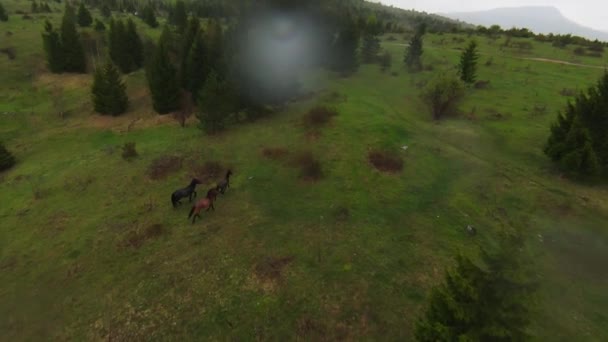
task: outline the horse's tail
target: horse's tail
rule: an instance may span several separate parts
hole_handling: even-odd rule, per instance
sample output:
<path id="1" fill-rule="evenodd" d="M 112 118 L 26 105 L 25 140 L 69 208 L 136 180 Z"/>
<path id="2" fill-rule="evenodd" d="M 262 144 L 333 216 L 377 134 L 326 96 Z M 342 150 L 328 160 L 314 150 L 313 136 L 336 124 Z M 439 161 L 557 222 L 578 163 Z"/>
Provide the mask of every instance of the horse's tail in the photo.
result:
<path id="1" fill-rule="evenodd" d="M 191 218 L 194 212 L 196 207 L 194 206 L 193 206 L 189 214 L 188 218 Z"/>
<path id="2" fill-rule="evenodd" d="M 173 207 L 176 207 L 176 203 L 175 194 L 172 194 L 171 196 L 171 200 Z"/>

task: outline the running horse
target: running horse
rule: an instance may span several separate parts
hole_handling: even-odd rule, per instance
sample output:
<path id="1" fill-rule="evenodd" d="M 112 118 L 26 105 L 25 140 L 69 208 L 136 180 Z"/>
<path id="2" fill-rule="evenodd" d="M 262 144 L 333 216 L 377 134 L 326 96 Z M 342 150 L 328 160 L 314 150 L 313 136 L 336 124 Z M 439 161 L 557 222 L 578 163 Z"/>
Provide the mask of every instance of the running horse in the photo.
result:
<path id="1" fill-rule="evenodd" d="M 183 198 L 188 197 L 190 203 L 192 202 L 192 198 L 197 196 L 197 192 L 195 191 L 197 183 L 198 184 L 202 184 L 202 183 L 199 179 L 193 178 L 190 184 L 186 187 L 182 189 L 176 190 L 171 196 L 171 201 L 173 205 L 174 209 L 178 204 L 181 204 L 180 200 Z"/>
<path id="2" fill-rule="evenodd" d="M 200 217 L 200 212 L 205 208 L 207 212 L 211 209 L 215 210 L 213 203 L 216 199 L 219 193 L 217 188 L 211 188 L 208 192 L 206 197 L 198 201 L 192 208 L 188 216 L 189 220 L 192 216 L 192 223 L 194 224 L 197 217 L 201 218 Z"/>

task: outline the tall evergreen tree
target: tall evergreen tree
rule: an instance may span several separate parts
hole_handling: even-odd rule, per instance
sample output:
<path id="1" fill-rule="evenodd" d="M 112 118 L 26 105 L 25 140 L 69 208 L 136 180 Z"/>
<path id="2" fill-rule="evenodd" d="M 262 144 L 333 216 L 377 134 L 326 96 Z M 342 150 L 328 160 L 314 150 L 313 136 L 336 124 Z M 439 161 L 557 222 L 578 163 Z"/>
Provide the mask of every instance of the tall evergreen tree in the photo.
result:
<path id="1" fill-rule="evenodd" d="M 186 65 L 186 74 L 185 72 L 186 88 L 193 94 L 198 94 L 209 74 L 209 66 L 207 50 L 203 32 L 199 31 L 194 41 L 192 48 L 188 57 L 188 61 Z"/>
<path id="2" fill-rule="evenodd" d="M 228 117 L 232 112 L 234 108 L 234 101 L 231 90 L 227 82 L 223 80 L 212 70 L 198 96 L 197 102 L 199 106 L 199 110 L 197 116 L 201 123 L 202 128 L 209 133 L 215 133 L 224 129 Z"/>
<path id="3" fill-rule="evenodd" d="M 193 16 L 189 20 L 187 29 L 183 32 L 181 45 L 180 58 L 181 61 L 180 66 L 180 82 L 183 88 L 187 88 L 188 86 L 189 78 L 187 74 L 188 70 L 188 65 L 190 52 L 192 49 L 194 41 L 198 34 L 200 30 L 200 24 L 199 19 Z"/>
<path id="4" fill-rule="evenodd" d="M 80 40 L 80 36 L 76 29 L 75 18 L 75 14 L 73 8 L 68 4 L 66 4 L 65 11 L 62 22 L 61 29 L 61 41 L 63 60 L 63 71 L 69 72 L 84 73 L 86 72 L 86 60 L 83 46 Z"/>
<path id="5" fill-rule="evenodd" d="M 59 34 L 53 27 L 51 23 L 47 20 L 45 23 L 45 30 L 42 34 L 43 40 L 43 45 L 49 70 L 53 73 L 61 73 L 63 70 L 63 64 L 62 51 L 61 40 Z"/>
<path id="6" fill-rule="evenodd" d="M 105 30 L 106 28 L 104 23 L 98 19 L 96 17 L 94 27 L 95 31 L 100 32 L 106 31 Z"/>
<path id="7" fill-rule="evenodd" d="M 377 35 L 371 33 L 367 33 L 364 37 L 363 41 L 362 52 L 362 59 L 364 63 L 375 63 L 378 59 L 378 55 L 380 51 L 380 41 Z"/>
<path id="8" fill-rule="evenodd" d="M 350 20 L 344 24 L 339 33 L 337 38 L 334 43 L 333 50 L 333 61 L 332 65 L 334 70 L 345 73 L 351 73 L 356 71 L 359 66 L 357 51 L 359 47 L 360 36 L 356 24 Z"/>
<path id="9" fill-rule="evenodd" d="M 88 27 L 92 24 L 93 20 L 93 19 L 89 11 L 82 2 L 81 3 L 78 10 L 78 22 L 79 26 L 84 27 Z"/>
<path id="10" fill-rule="evenodd" d="M 0 4 L 0 21 L 6 22 L 7 20 L 8 22 L 8 14 L 2 4 L 1 2 Z"/>
<path id="11" fill-rule="evenodd" d="M 92 97 L 95 111 L 101 114 L 105 114 L 114 116 L 118 116 L 126 111 L 128 107 L 128 99 L 125 86 L 121 79 L 119 71 L 109 59 L 105 66 L 96 70 L 92 87 Z"/>
<path id="12" fill-rule="evenodd" d="M 126 34 L 125 41 L 128 48 L 131 62 L 132 70 L 136 70 L 142 67 L 144 62 L 143 49 L 143 44 L 141 39 L 136 29 L 135 23 L 130 17 L 127 21 Z"/>
<path id="13" fill-rule="evenodd" d="M 227 67 L 224 54 L 225 50 L 224 45 L 224 33 L 221 25 L 218 20 L 214 19 L 209 22 L 206 30 L 207 52 L 207 60 L 209 65 L 209 69 L 213 69 L 219 78 L 225 78 L 227 73 Z"/>
<path id="14" fill-rule="evenodd" d="M 459 71 L 460 75 L 462 81 L 469 85 L 475 83 L 476 79 L 477 66 L 477 62 L 479 58 L 479 55 L 477 51 L 477 44 L 475 41 L 471 41 L 461 56 L 459 67 Z"/>
<path id="15" fill-rule="evenodd" d="M 149 4 L 144 7 L 142 14 L 142 20 L 149 26 L 153 28 L 154 28 L 158 27 L 158 23 L 153 6 Z"/>
<path id="16" fill-rule="evenodd" d="M 553 160 L 562 170 L 583 178 L 594 178 L 598 176 L 608 177 L 608 73 L 605 73 L 596 86 L 589 89 L 586 93 L 582 93 L 576 96 L 574 103 L 568 103 L 564 113 L 559 113 L 557 120 L 551 127 L 551 133 L 544 150 L 545 154 Z"/>
<path id="17" fill-rule="evenodd" d="M 522 239 L 517 236 L 504 237 L 497 252 L 490 253 L 482 248 L 480 265 L 461 255 L 457 256 L 455 268 L 447 273 L 444 283 L 432 290 L 427 309 L 416 325 L 415 336 L 418 341 L 522 341 L 527 339 L 526 331 L 530 318 L 530 300 L 533 296 L 535 285 L 532 281 L 523 249 Z"/>
<path id="18" fill-rule="evenodd" d="M 16 161 L 14 156 L 6 149 L 2 142 L 0 142 L 0 172 L 7 170 L 15 165 Z"/>
<path id="19" fill-rule="evenodd" d="M 404 58 L 404 62 L 407 68 L 412 71 L 419 71 L 422 67 L 422 63 L 421 58 L 423 54 L 423 37 L 426 32 L 426 25 L 421 24 L 417 29 L 409 44 L 406 48 L 406 50 Z"/>
<path id="20" fill-rule="evenodd" d="M 177 0 L 175 7 L 172 14 L 173 24 L 177 25 L 178 32 L 182 32 L 186 29 L 187 25 L 188 17 L 185 4 L 183 0 Z"/>
<path id="21" fill-rule="evenodd" d="M 101 6 L 101 10 L 100 10 L 103 17 L 108 18 L 112 16 L 110 7 L 106 4 L 105 3 Z"/>
<path id="22" fill-rule="evenodd" d="M 153 102 L 153 106 L 156 112 L 160 114 L 166 114 L 176 110 L 179 106 L 179 83 L 175 68 L 172 63 L 169 54 L 168 48 L 170 43 L 168 40 L 170 36 L 169 28 L 166 25 L 152 58 L 146 68 L 146 74 Z"/>

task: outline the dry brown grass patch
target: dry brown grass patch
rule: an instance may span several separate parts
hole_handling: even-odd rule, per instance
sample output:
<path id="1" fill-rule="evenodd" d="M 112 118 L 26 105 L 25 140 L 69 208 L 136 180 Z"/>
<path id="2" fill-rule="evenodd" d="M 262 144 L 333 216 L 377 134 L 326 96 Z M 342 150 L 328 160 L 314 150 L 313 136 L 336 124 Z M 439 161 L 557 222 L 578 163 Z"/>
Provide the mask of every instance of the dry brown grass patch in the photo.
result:
<path id="1" fill-rule="evenodd" d="M 147 174 L 151 179 L 156 180 L 164 179 L 170 174 L 176 172 L 180 170 L 182 166 L 183 160 L 181 157 L 173 156 L 162 156 L 152 161 L 148 168 Z"/>
<path id="2" fill-rule="evenodd" d="M 294 261 L 294 257 L 288 256 L 290 257 L 274 258 L 268 258 L 258 263 L 255 267 L 255 273 L 257 277 L 261 280 L 265 281 L 280 282 L 282 279 L 283 272 L 286 267 Z"/>
<path id="3" fill-rule="evenodd" d="M 120 247 L 127 248 L 139 249 L 146 241 L 158 238 L 162 236 L 167 233 L 164 227 L 160 224 L 152 224 L 142 231 L 134 230 L 129 231 L 125 236 L 121 243 L 120 242 Z"/>
<path id="4" fill-rule="evenodd" d="M 296 167 L 300 168 L 300 178 L 306 180 L 311 181 L 315 181 L 319 180 L 323 178 L 323 174 L 322 167 L 320 161 L 315 158 L 311 152 L 306 151 L 300 153 L 296 155 L 291 164 Z"/>
<path id="5" fill-rule="evenodd" d="M 401 158 L 396 155 L 385 152 L 377 151 L 373 151 L 369 153 L 368 158 L 371 164 L 378 170 L 382 172 L 396 173 L 401 171 L 403 168 L 403 162 Z"/>
<path id="6" fill-rule="evenodd" d="M 224 166 L 218 162 L 214 161 L 207 161 L 202 165 L 194 167 L 194 176 L 204 183 L 206 183 L 219 180 L 223 177 L 226 170 Z"/>
<path id="7" fill-rule="evenodd" d="M 262 155 L 266 158 L 272 160 L 283 160 L 288 154 L 289 153 L 287 149 L 283 148 L 264 148 L 262 151 Z"/>
<path id="8" fill-rule="evenodd" d="M 324 106 L 317 106 L 311 109 L 310 109 L 308 113 L 304 116 L 304 123 L 307 127 L 316 128 L 321 127 L 325 125 L 330 122 L 333 117 L 338 115 L 337 110 L 333 108 Z"/>

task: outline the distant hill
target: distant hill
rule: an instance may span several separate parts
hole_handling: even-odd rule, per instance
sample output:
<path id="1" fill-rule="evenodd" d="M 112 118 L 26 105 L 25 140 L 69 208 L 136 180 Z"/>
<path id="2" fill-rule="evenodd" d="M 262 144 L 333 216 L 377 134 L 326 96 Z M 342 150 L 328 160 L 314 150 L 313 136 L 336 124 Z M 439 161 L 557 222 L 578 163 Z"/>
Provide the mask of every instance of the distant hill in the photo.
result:
<path id="1" fill-rule="evenodd" d="M 485 11 L 471 12 L 460 12 L 443 14 L 444 16 L 483 26 L 499 25 L 503 28 L 507 29 L 512 27 L 527 28 L 536 33 L 572 34 L 590 39 L 598 39 L 604 41 L 608 41 L 608 32 L 604 32 L 583 26 L 567 18 L 555 7 L 515 7 L 511 8 L 499 8 Z"/>

